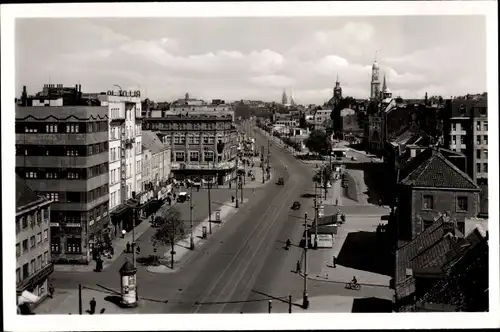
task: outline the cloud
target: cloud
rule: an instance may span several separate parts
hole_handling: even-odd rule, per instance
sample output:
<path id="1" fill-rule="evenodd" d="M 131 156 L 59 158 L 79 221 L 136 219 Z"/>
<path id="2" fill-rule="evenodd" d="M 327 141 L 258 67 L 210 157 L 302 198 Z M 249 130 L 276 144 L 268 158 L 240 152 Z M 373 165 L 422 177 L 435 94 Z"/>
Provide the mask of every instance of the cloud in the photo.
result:
<path id="1" fill-rule="evenodd" d="M 371 66 L 375 49 L 383 47 L 383 56 L 378 56 L 382 75 L 386 73 L 388 85 L 394 93 L 406 98 L 422 97 L 427 92 L 431 94 L 453 95 L 484 91 L 486 85 L 485 48 L 475 39 L 473 48 L 459 39 L 433 40 L 433 33 L 413 40 L 411 35 L 405 35 L 407 42 L 388 40 L 384 29 L 392 20 L 387 17 L 378 24 L 369 18 L 346 20 L 342 23 L 301 25 L 304 29 L 297 34 L 275 33 L 274 29 L 259 27 L 267 34 L 261 38 L 246 39 L 244 49 L 231 41 L 253 27 L 250 20 L 242 25 L 236 20 L 231 23 L 231 34 L 224 30 L 201 35 L 191 31 L 187 22 L 183 29 L 151 28 L 151 33 L 142 25 L 141 33 L 135 33 L 134 27 L 139 21 L 123 24 L 121 28 L 99 20 L 47 20 L 20 24 L 17 34 L 19 40 L 16 50 L 18 59 L 16 68 L 19 85 L 27 85 L 35 93 L 47 79 L 49 70 L 53 82 L 72 85 L 79 80 L 86 91 L 106 91 L 114 84 L 125 86 L 140 86 L 144 93 L 147 87 L 149 97 L 158 100 L 181 97 L 186 92 L 203 98 L 280 100 L 283 89 L 294 89 L 295 99 L 300 103 L 321 103 L 330 98 L 338 75 L 344 94 L 358 98 L 368 98 L 370 91 Z M 57 42 L 47 48 L 45 41 L 48 34 Z M 401 28 L 400 33 L 405 34 L 407 30 Z M 211 42 L 217 38 L 218 46 Z"/>

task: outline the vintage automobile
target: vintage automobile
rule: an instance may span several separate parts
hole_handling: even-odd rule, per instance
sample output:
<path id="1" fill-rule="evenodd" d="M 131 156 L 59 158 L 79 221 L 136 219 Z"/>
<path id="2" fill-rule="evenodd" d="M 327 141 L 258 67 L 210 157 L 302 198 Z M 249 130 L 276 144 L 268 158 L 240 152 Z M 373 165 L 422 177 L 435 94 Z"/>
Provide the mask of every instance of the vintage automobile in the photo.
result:
<path id="1" fill-rule="evenodd" d="M 291 209 L 294 210 L 299 210 L 301 208 L 301 204 L 297 201 L 295 201 L 292 205 Z"/>
<path id="2" fill-rule="evenodd" d="M 190 199 L 190 195 L 185 192 L 181 192 L 178 194 L 177 201 L 177 202 L 181 203 L 186 201 Z"/>
<path id="3" fill-rule="evenodd" d="M 281 177 L 280 177 L 277 182 L 276 184 L 279 185 L 284 185 L 284 179 Z"/>

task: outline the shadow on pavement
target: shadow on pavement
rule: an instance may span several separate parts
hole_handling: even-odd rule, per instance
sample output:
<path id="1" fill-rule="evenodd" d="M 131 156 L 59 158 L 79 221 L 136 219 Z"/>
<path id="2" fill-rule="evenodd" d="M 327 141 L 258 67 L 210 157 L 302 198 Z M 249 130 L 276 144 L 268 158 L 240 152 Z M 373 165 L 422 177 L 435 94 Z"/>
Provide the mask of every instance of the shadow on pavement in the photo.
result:
<path id="1" fill-rule="evenodd" d="M 392 301 L 386 299 L 382 299 L 374 297 L 368 298 L 356 298 L 353 300 L 352 311 L 354 313 L 388 313 L 392 312 L 393 306 Z"/>
<path id="2" fill-rule="evenodd" d="M 390 276 L 392 275 L 390 253 L 384 245 L 384 237 L 379 235 L 375 232 L 358 231 L 360 232 L 356 232 L 348 233 L 344 243 L 338 255 L 336 263 L 343 266 L 359 270 L 385 275 Z"/>
<path id="3" fill-rule="evenodd" d="M 121 307 L 121 296 L 115 295 L 109 295 L 104 298 L 104 300 L 113 304 L 119 307 Z"/>
<path id="4" fill-rule="evenodd" d="M 392 184 L 393 182 L 388 172 L 384 163 L 373 163 L 370 162 L 366 163 L 345 164 L 347 169 L 363 171 L 364 181 L 367 188 L 366 194 L 368 195 L 368 203 L 374 204 L 378 204 L 380 199 L 382 199 L 382 204 L 387 205 L 391 203 L 391 196 L 394 191 Z"/>

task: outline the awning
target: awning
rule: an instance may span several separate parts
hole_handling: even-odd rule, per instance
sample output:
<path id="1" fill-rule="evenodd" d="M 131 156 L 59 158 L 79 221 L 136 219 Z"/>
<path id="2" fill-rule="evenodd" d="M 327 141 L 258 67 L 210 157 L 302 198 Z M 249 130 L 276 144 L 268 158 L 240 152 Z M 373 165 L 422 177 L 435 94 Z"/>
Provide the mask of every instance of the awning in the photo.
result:
<path id="1" fill-rule="evenodd" d="M 110 215 L 113 217 L 114 216 L 118 216 L 123 213 L 129 208 L 128 206 L 124 204 L 120 204 L 117 208 L 112 211 L 111 211 Z"/>
<path id="2" fill-rule="evenodd" d="M 26 290 L 24 290 L 18 298 L 18 304 L 29 303 L 35 303 L 39 301 L 40 299 L 40 297 Z"/>

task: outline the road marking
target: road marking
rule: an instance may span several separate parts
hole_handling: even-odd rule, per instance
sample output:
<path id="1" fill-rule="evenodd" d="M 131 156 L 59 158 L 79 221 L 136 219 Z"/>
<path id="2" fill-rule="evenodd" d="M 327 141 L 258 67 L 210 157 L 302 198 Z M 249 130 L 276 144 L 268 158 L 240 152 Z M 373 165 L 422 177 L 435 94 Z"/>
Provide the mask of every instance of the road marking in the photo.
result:
<path id="1" fill-rule="evenodd" d="M 274 206 L 276 202 L 280 199 L 280 195 L 277 195 L 273 200 L 266 211 L 261 217 L 258 223 L 255 224 L 255 226 L 250 234 L 246 239 L 243 245 L 233 257 L 224 270 L 220 273 L 218 277 L 209 289 L 206 290 L 201 297 L 199 303 L 203 303 L 217 285 L 226 272 L 231 266 L 235 260 L 240 254 L 244 248 L 246 248 L 248 243 L 256 231 L 259 229 L 262 230 L 258 233 L 261 234 L 264 228 L 259 227 L 265 222 L 267 216 L 270 212 L 274 210 Z M 201 305 L 198 305 L 194 313 L 197 313 L 202 307 Z"/>

